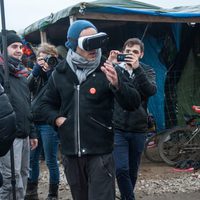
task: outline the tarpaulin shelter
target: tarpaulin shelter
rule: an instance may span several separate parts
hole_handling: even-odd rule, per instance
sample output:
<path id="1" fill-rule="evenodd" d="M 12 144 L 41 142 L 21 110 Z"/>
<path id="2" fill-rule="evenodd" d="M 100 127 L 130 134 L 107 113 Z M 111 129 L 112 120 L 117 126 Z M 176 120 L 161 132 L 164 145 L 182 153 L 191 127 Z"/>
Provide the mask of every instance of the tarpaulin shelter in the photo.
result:
<path id="1" fill-rule="evenodd" d="M 200 5 L 196 6 L 177 7 L 172 9 L 165 9 L 157 6 L 135 1 L 127 0 L 96 0 L 98 1 L 83 2 L 66 8 L 58 12 L 40 20 L 32 24 L 23 30 L 22 34 L 26 40 L 34 44 L 38 44 L 44 41 L 48 41 L 56 45 L 63 45 L 66 40 L 66 33 L 71 21 L 78 19 L 89 19 L 96 25 L 99 31 L 107 32 L 110 37 L 110 43 L 107 50 L 114 49 L 120 49 L 125 41 L 131 37 L 138 37 L 142 39 L 145 45 L 145 55 L 142 61 L 150 65 L 156 70 L 157 78 L 158 92 L 154 97 L 150 98 L 149 105 L 149 109 L 153 114 L 156 119 L 158 128 L 161 129 L 175 125 L 180 121 L 184 110 L 189 113 L 191 104 L 198 104 L 199 97 L 198 92 L 198 80 L 194 84 L 194 79 L 190 77 L 190 85 L 184 85 L 186 77 L 182 74 L 186 73 L 186 75 L 190 72 L 183 70 L 185 65 L 190 65 L 187 61 L 188 56 L 192 54 L 197 59 L 196 63 L 198 63 L 199 56 L 198 56 L 200 41 L 199 27 L 200 19 Z M 188 88 L 187 96 L 191 96 L 190 89 L 195 88 L 193 92 L 197 92 L 194 99 L 185 98 L 186 93 L 184 91 Z M 188 99 L 183 105 L 183 99 Z M 180 87 L 184 87 L 185 90 L 181 90 Z M 185 108 L 180 111 L 180 107 Z"/>

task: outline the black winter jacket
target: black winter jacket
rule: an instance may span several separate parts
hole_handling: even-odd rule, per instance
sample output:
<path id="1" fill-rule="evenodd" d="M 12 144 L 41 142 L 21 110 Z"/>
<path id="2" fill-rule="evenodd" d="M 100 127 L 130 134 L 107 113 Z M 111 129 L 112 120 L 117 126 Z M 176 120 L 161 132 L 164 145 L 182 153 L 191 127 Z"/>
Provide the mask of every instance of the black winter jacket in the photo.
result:
<path id="1" fill-rule="evenodd" d="M 130 112 L 125 110 L 115 101 L 114 118 L 114 122 L 115 128 L 126 132 L 142 132 L 142 133 L 146 132 L 148 127 L 147 118 L 147 108 L 148 98 L 156 93 L 157 89 L 156 82 L 155 77 L 156 79 L 155 71 L 149 66 L 142 63 L 140 63 L 140 65 L 137 69 L 133 70 L 133 73 L 130 78 L 128 72 L 124 69 L 120 67 L 121 70 L 124 75 L 129 78 L 130 82 L 134 85 L 140 94 L 141 98 L 141 103 L 138 109 L 135 110 Z"/>
<path id="2" fill-rule="evenodd" d="M 13 75 L 10 72 L 9 77 L 9 81 L 10 87 L 9 96 L 10 102 L 13 107 L 14 111 L 16 115 L 16 127 L 17 125 L 16 136 L 18 138 L 27 138 L 25 137 L 29 136 L 32 138 L 36 138 L 37 136 L 35 132 L 34 127 L 32 122 L 32 118 L 30 104 L 31 103 L 29 87 L 28 86 L 27 79 L 24 77 L 17 77 Z M 3 86 L 4 84 L 4 73 L 2 60 L 1 59 L 0 68 L 0 82 Z M 10 66 L 10 63 L 8 63 L 8 66 Z"/>
<path id="3" fill-rule="evenodd" d="M 10 149 L 11 145 L 15 138 L 16 124 L 16 119 L 15 114 L 9 100 L 8 96 L 5 94 L 4 89 L 0 84 L 0 124 L 0 156 L 4 156 L 8 151 Z"/>
<path id="4" fill-rule="evenodd" d="M 41 112 L 40 106 L 42 97 L 46 89 L 47 84 L 48 80 L 48 78 L 45 72 L 41 72 L 39 76 L 38 77 L 34 77 L 32 73 L 30 74 L 28 78 L 28 82 L 29 88 L 32 94 L 31 109 L 33 118 L 33 122 L 36 124 L 46 124 L 46 118 Z"/>
<path id="5" fill-rule="evenodd" d="M 106 78 L 105 74 L 101 71 L 100 67 L 102 64 L 92 73 L 88 77 L 80 86 L 76 75 L 71 69 L 65 60 L 59 64 L 50 77 L 44 97 L 41 109 L 50 124 L 55 126 L 55 119 L 60 116 L 66 117 L 68 119 L 57 129 L 60 137 L 62 153 L 66 155 L 79 155 L 77 156 L 86 155 L 103 154 L 112 152 L 113 148 L 113 125 L 112 121 L 114 102 L 114 96 L 124 109 L 135 110 L 140 104 L 140 96 L 133 86 L 129 85 L 123 81 L 123 77 L 119 69 L 118 71 L 119 83 L 119 89 L 117 90 L 111 86 Z"/>

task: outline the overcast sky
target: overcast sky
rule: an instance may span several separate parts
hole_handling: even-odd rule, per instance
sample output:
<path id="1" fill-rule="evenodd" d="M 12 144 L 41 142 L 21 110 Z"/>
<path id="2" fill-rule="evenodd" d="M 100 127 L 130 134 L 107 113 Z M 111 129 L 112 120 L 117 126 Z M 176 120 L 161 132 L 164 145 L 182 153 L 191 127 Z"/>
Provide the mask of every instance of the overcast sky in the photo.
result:
<path id="1" fill-rule="evenodd" d="M 76 3 L 85 1 L 75 0 L 23 0 L 4 0 L 4 7 L 6 19 L 6 29 L 13 29 L 17 31 L 21 30 L 40 19 L 67 7 Z M 147 3 L 152 4 L 166 8 L 171 8 L 177 6 L 197 5 L 200 4 L 200 0 L 142 0 L 144 1 L 139 0 L 139 1 Z M 93 1 L 91 0 L 87 0 L 84 2 Z M 0 24 L 2 30 L 2 27 L 1 20 Z"/>

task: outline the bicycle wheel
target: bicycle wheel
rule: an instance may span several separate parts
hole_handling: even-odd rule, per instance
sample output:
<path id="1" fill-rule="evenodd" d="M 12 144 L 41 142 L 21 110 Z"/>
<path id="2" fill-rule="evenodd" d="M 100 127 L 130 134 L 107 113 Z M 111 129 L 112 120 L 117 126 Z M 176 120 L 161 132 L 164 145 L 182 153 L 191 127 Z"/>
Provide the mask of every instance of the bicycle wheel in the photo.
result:
<path id="1" fill-rule="evenodd" d="M 161 131 L 150 137 L 146 140 L 145 145 L 144 151 L 144 155 L 148 160 L 152 162 L 159 163 L 163 162 L 162 158 L 160 156 L 159 152 L 158 145 L 160 138 L 165 132 L 166 131 Z"/>
<path id="2" fill-rule="evenodd" d="M 163 135 L 164 136 L 160 138 L 160 141 L 158 145 L 160 156 L 163 160 L 166 163 L 171 166 L 173 166 L 177 164 L 178 162 L 183 161 L 190 158 L 191 152 L 187 150 L 190 150 L 186 148 L 185 148 L 192 136 L 193 131 L 191 128 L 185 127 L 179 127 L 181 128 L 176 128 L 171 130 Z"/>

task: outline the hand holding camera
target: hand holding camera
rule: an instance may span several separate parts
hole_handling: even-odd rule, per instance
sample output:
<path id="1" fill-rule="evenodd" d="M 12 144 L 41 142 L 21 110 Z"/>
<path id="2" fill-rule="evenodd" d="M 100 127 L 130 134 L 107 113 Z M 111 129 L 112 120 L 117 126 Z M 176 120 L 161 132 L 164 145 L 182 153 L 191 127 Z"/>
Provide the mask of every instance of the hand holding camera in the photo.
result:
<path id="1" fill-rule="evenodd" d="M 111 50 L 109 54 L 108 61 L 112 62 L 113 63 L 118 63 L 119 62 L 117 58 L 118 54 L 119 54 L 121 53 L 117 50 Z"/>
<path id="2" fill-rule="evenodd" d="M 135 69 L 139 67 L 139 57 L 135 54 L 129 53 L 125 53 L 127 54 L 118 54 L 117 57 L 117 61 L 120 62 L 125 62 L 130 68 Z"/>
<path id="3" fill-rule="evenodd" d="M 37 60 L 38 65 L 40 65 L 43 71 L 47 72 L 48 71 L 57 65 L 58 61 L 56 57 L 49 55 L 48 54 L 45 58 L 41 57 L 38 57 Z"/>
<path id="4" fill-rule="evenodd" d="M 41 68 L 42 70 L 46 72 L 47 71 L 48 71 L 49 66 L 48 65 L 45 61 L 43 57 L 38 57 L 37 59 L 37 63 Z"/>

